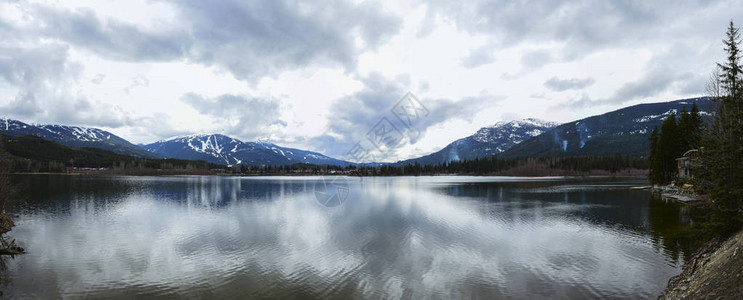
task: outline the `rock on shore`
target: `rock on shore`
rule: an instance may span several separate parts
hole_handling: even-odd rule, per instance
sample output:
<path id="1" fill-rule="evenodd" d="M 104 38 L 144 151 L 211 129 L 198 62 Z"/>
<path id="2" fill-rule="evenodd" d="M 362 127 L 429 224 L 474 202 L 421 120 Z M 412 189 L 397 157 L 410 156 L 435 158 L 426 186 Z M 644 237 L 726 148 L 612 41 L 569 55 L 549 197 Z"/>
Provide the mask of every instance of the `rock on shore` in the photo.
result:
<path id="1" fill-rule="evenodd" d="M 681 274 L 670 279 L 668 286 L 659 299 L 743 299 L 743 230 L 724 241 L 711 242 L 698 252 L 694 257 L 684 268 Z"/>

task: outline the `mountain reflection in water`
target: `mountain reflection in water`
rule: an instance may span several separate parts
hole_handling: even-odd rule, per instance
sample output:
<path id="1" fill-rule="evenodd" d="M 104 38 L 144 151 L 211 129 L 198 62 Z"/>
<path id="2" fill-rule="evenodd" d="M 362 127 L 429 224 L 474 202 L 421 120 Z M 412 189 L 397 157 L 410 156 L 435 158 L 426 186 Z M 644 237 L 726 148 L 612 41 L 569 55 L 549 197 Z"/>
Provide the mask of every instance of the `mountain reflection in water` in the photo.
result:
<path id="1" fill-rule="evenodd" d="M 477 298 L 575 298 L 596 297 L 649 298 L 659 294 L 670 276 L 676 275 L 691 250 L 679 245 L 671 234 L 690 225 L 678 205 L 651 198 L 649 192 L 627 189 L 643 180 L 576 180 L 556 178 L 421 177 L 347 178 L 349 193 L 344 205 L 329 208 L 319 204 L 313 190 L 320 177 L 100 177 L 25 175 L 13 178 L 24 187 L 26 199 L 15 208 L 17 226 L 10 234 L 31 253 L 8 261 L 7 279 L 0 287 L 10 297 L 121 298 L 172 295 L 199 297 L 429 298 L 434 297 Z"/>

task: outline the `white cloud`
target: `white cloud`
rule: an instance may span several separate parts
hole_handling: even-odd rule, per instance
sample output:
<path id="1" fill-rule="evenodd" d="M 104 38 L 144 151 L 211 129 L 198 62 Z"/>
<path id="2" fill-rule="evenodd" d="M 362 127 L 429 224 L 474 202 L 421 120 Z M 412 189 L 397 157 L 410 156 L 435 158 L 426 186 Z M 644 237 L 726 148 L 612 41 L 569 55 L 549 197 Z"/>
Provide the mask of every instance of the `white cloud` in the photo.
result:
<path id="1" fill-rule="evenodd" d="M 136 143 L 150 142 L 176 134 L 203 132 L 230 133 L 243 140 L 263 138 L 285 145 L 342 155 L 345 148 L 409 90 L 431 107 L 431 116 L 423 126 L 425 135 L 399 150 L 390 160 L 402 159 L 436 150 L 487 125 L 512 117 L 534 117 L 563 122 L 642 102 L 657 102 L 704 94 L 703 84 L 715 62 L 723 59 L 720 42 L 729 19 L 743 14 L 742 1 L 699 3 L 556 1 L 545 2 L 477 1 L 465 3 L 446 1 L 251 1 L 133 1 L 121 2 L 77 0 L 63 1 L 19 1 L 0 3 L 0 115 L 29 122 L 73 124 L 102 127 Z"/>

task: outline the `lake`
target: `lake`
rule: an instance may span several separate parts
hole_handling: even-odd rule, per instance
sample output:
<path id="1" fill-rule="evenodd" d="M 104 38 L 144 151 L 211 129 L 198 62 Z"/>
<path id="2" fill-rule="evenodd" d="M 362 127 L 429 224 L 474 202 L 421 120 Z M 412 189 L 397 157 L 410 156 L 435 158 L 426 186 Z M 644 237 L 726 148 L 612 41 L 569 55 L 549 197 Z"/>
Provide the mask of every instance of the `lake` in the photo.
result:
<path id="1" fill-rule="evenodd" d="M 675 234 L 694 223 L 683 206 L 653 198 L 648 191 L 629 189 L 646 183 L 644 179 L 585 179 L 433 176 L 429 177 L 98 177 L 54 175 L 15 175 L 12 180 L 21 187 L 23 198 L 8 210 L 17 224 L 9 236 L 26 249 L 27 255 L 4 257 L 0 288 L 6 296 L 21 298 L 133 298 L 165 296 L 179 298 L 389 298 L 393 299 L 468 298 L 656 298 L 671 276 L 678 274 L 691 251 Z"/>

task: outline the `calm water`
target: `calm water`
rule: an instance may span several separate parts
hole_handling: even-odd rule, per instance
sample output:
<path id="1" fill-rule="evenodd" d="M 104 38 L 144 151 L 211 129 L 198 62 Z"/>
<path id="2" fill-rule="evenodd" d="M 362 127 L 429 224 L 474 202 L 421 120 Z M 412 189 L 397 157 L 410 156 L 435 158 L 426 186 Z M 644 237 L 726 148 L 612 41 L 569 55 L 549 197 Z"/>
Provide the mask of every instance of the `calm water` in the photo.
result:
<path id="1" fill-rule="evenodd" d="M 13 177 L 23 187 L 25 199 L 12 208 L 17 227 L 10 233 L 30 254 L 5 259 L 0 290 L 10 297 L 69 298 L 124 298 L 158 296 L 182 298 L 417 298 L 653 298 L 663 290 L 669 277 L 679 273 L 687 250 L 674 239 L 672 234 L 690 225 L 682 207 L 651 198 L 648 191 L 629 190 L 629 186 L 643 185 L 643 179 L 633 181 L 454 177 L 346 178 L 347 194 L 341 194 L 342 205 L 327 208 L 318 201 L 336 190 L 317 189 L 320 177 L 120 177 L 110 178 L 71 176 L 28 175 Z"/>

